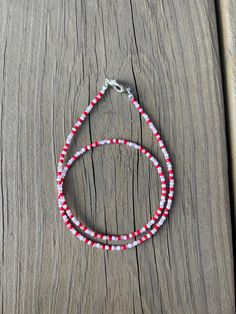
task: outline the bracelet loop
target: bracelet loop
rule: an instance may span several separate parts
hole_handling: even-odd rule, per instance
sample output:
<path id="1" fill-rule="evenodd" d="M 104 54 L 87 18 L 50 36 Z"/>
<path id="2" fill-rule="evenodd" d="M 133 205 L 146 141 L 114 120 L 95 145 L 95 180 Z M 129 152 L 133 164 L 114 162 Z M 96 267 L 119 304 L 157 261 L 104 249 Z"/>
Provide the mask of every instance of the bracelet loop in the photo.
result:
<path id="1" fill-rule="evenodd" d="M 58 203 L 59 211 L 67 228 L 79 239 L 90 246 L 94 246 L 104 250 L 125 250 L 136 246 L 148 240 L 157 232 L 168 216 L 172 204 L 174 193 L 174 176 L 172 166 L 168 152 L 161 138 L 151 120 L 140 105 L 134 98 L 131 92 L 130 88 L 125 89 L 122 85 L 118 84 L 115 80 L 109 80 L 107 78 L 104 85 L 95 98 L 84 111 L 75 124 L 67 138 L 60 155 L 57 170 L 57 181 Z M 63 183 L 68 170 L 69 170 L 73 163 L 79 156 L 96 147 L 105 144 L 122 144 L 137 149 L 147 157 L 154 165 L 159 175 L 161 182 L 161 192 L 160 203 L 158 208 L 149 222 L 141 228 L 135 231 L 122 235 L 107 235 L 97 233 L 88 228 L 73 215 L 68 206 L 63 191 Z M 114 139 L 97 141 L 85 146 L 69 159 L 69 161 L 63 166 L 65 162 L 65 157 L 70 146 L 73 137 L 96 103 L 98 103 L 110 85 L 119 93 L 126 91 L 131 102 L 149 127 L 158 143 L 161 150 L 164 156 L 168 173 L 168 179 L 167 181 L 161 167 L 153 155 L 140 145 L 124 139 Z M 115 241 L 127 241 L 129 243 L 112 245 L 104 243 L 98 242 L 98 240 Z"/>

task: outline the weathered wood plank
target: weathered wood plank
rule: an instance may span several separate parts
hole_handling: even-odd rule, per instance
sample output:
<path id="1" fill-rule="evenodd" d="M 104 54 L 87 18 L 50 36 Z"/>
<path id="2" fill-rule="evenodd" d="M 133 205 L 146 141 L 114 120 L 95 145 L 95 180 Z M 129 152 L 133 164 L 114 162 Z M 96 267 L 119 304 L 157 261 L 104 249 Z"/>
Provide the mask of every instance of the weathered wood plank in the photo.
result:
<path id="1" fill-rule="evenodd" d="M 226 112 L 227 123 L 229 143 L 229 149 L 230 171 L 231 175 L 230 180 L 232 187 L 231 193 L 233 205 L 232 212 L 233 210 L 234 231 L 236 227 L 236 2 L 229 0 L 224 1 L 218 0 L 217 2 L 218 8 L 219 20 L 221 36 L 220 37 L 222 56 L 222 65 L 224 70 L 225 88 Z"/>
<path id="2" fill-rule="evenodd" d="M 234 313 L 233 267 L 224 114 L 214 1 L 165 1 L 161 2 L 141 1 L 19 1 L 2 1 L 1 7 L 0 58 L 1 136 L 1 250 L 1 301 L 3 313 L 225 313 Z M 177 193 L 170 219 L 155 238 L 139 248 L 125 252 L 111 254 L 89 249 L 72 237 L 64 227 L 56 208 L 55 182 L 56 160 L 63 142 L 73 123 L 103 82 L 104 77 L 116 78 L 130 85 L 140 101 L 155 122 L 170 150 L 176 170 Z M 148 162 L 133 152 L 118 147 L 103 147 L 80 159 L 68 175 L 67 192 L 71 206 L 91 227 L 96 226 L 100 231 L 125 232 L 145 222 L 158 203 L 159 182 Z M 161 155 L 147 128 L 127 102 L 127 97 L 111 91 L 104 102 L 96 108 L 76 139 L 74 151 L 92 140 L 108 137 L 125 137 L 149 147 L 156 155 Z"/>

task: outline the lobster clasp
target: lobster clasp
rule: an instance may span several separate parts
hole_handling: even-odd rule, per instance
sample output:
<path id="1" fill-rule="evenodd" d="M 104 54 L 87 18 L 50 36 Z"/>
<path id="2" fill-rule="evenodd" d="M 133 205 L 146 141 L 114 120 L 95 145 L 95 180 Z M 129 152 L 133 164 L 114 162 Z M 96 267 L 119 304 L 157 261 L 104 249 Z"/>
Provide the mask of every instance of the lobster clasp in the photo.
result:
<path id="1" fill-rule="evenodd" d="M 105 82 L 106 85 L 111 85 L 109 86 L 113 87 L 113 89 L 120 93 L 121 93 L 125 92 L 125 88 L 121 85 L 115 80 L 111 79 L 106 79 Z"/>

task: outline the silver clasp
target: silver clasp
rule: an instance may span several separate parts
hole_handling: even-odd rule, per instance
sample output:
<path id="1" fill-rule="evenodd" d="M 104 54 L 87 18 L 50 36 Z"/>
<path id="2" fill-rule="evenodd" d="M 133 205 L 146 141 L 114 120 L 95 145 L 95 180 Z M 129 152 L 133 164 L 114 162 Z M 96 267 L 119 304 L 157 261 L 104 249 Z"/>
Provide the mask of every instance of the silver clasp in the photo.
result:
<path id="1" fill-rule="evenodd" d="M 130 88 L 124 88 L 124 86 L 120 85 L 116 80 L 112 79 L 105 79 L 105 85 L 106 87 L 110 86 L 114 88 L 113 89 L 120 93 L 126 92 L 128 95 L 129 99 L 132 99 L 133 97 L 133 95 Z"/>
<path id="2" fill-rule="evenodd" d="M 105 81 L 105 85 L 109 85 L 113 87 L 113 89 L 120 93 L 121 93 L 125 92 L 125 88 L 121 85 L 115 80 L 110 79 L 106 79 Z"/>

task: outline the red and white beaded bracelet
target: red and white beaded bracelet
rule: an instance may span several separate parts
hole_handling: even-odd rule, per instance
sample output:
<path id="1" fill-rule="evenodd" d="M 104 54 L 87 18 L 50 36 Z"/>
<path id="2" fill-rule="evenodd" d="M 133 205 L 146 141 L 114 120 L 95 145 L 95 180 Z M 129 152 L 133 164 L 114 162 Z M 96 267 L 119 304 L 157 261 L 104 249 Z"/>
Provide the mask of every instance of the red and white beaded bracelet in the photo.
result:
<path id="1" fill-rule="evenodd" d="M 96 96 L 78 119 L 68 136 L 59 158 L 57 173 L 58 206 L 61 215 L 66 226 L 77 238 L 90 246 L 105 250 L 124 250 L 132 248 L 144 242 L 152 237 L 158 230 L 164 222 L 169 213 L 174 195 L 174 177 L 169 155 L 165 146 L 161 138 L 151 120 L 134 98 L 129 88 L 126 89 L 115 81 L 106 79 L 105 84 Z M 149 222 L 140 229 L 130 233 L 121 235 L 108 235 L 95 232 L 87 227 L 73 215 L 68 206 L 63 191 L 63 185 L 67 172 L 78 157 L 90 150 L 105 144 L 113 144 L 124 145 L 140 151 L 143 154 L 150 160 L 156 169 L 159 175 L 161 183 L 161 194 L 159 207 Z M 149 127 L 154 135 L 163 153 L 168 171 L 169 183 L 167 188 L 166 180 L 160 165 L 153 155 L 141 146 L 125 139 L 112 139 L 96 141 L 90 144 L 85 146 L 72 156 L 64 166 L 66 153 L 70 145 L 73 137 L 87 116 L 93 108 L 102 98 L 109 86 L 112 86 L 117 92 L 127 92 L 131 102 L 138 111 Z M 129 241 L 123 244 L 118 244 L 114 245 L 101 243 L 100 240 L 115 241 Z"/>

